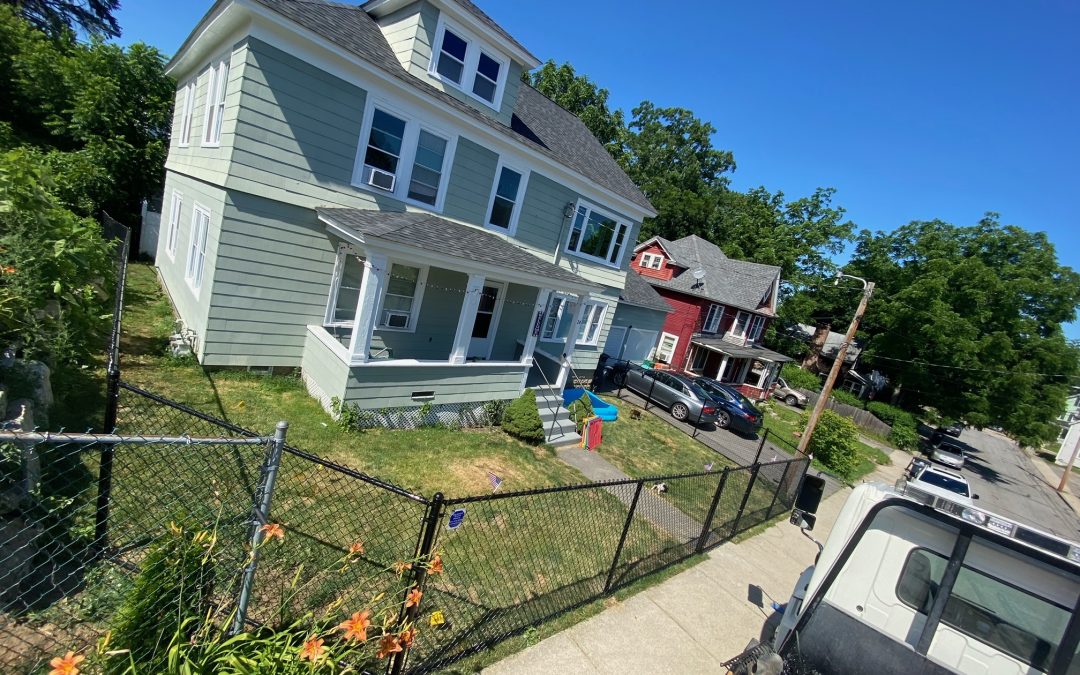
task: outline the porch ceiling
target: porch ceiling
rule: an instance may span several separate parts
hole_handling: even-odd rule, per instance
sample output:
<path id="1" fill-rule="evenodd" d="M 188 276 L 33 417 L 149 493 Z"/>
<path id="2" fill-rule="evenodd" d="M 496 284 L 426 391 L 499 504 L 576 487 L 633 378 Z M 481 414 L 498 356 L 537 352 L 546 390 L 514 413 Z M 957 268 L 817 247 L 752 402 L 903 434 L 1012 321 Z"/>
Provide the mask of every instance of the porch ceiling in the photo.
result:
<path id="1" fill-rule="evenodd" d="M 779 363 L 786 363 L 795 359 L 759 346 L 748 346 L 736 345 L 721 338 L 715 338 L 700 336 L 694 336 L 691 340 L 692 344 L 696 344 L 711 350 L 719 352 L 734 358 L 751 358 L 763 361 Z"/>
<path id="2" fill-rule="evenodd" d="M 383 249 L 393 257 L 395 250 L 406 249 L 415 259 L 428 261 L 438 266 L 453 266 L 542 287 L 586 293 L 603 288 L 569 271 L 542 259 L 489 232 L 425 213 L 413 212 L 394 212 L 341 208 L 317 208 L 317 214 L 330 230 L 357 243 Z"/>

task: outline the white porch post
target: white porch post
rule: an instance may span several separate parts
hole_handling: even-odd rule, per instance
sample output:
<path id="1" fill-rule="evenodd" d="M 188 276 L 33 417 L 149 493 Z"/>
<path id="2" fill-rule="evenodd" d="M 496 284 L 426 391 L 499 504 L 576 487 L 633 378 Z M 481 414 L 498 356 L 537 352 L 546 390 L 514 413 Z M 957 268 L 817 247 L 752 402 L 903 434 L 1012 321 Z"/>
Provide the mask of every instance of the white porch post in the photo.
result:
<path id="1" fill-rule="evenodd" d="M 533 362 L 533 356 L 540 333 L 543 328 L 542 324 L 543 316 L 552 293 L 551 289 L 543 289 L 539 289 L 531 320 L 527 328 L 527 333 L 524 344 L 521 363 L 525 365 L 531 366 Z"/>
<path id="2" fill-rule="evenodd" d="M 764 389 L 766 381 L 769 379 L 774 365 L 770 362 L 762 362 L 764 367 L 762 369 L 757 381 L 756 387 Z"/>
<path id="3" fill-rule="evenodd" d="M 752 361 L 750 358 L 745 359 L 742 367 L 738 376 L 736 384 L 744 384 Z"/>
<path id="4" fill-rule="evenodd" d="M 770 362 L 768 369 L 768 377 L 767 377 L 763 388 L 767 390 L 772 387 L 776 380 L 781 364 L 776 362 Z"/>
<path id="5" fill-rule="evenodd" d="M 563 349 L 559 374 L 555 386 L 561 390 L 564 386 L 569 375 L 572 359 L 572 355 L 575 349 L 580 324 L 583 319 L 588 294 L 577 295 L 574 307 L 573 317 Z"/>
<path id="6" fill-rule="evenodd" d="M 729 361 L 729 355 L 723 354 L 722 361 L 715 378 L 718 381 L 723 381 L 722 379 L 726 371 L 727 366 Z"/>
<path id="7" fill-rule="evenodd" d="M 449 361 L 453 364 L 461 364 L 465 363 L 474 325 L 486 278 L 484 274 L 469 274 L 466 289 L 452 348 Z"/>
<path id="8" fill-rule="evenodd" d="M 387 256 L 367 250 L 365 254 L 364 270 L 358 300 L 349 348 L 350 362 L 366 363 L 369 359 L 371 341 L 377 318 L 376 313 L 378 302 L 386 285 L 386 280 L 389 274 L 389 262 Z"/>

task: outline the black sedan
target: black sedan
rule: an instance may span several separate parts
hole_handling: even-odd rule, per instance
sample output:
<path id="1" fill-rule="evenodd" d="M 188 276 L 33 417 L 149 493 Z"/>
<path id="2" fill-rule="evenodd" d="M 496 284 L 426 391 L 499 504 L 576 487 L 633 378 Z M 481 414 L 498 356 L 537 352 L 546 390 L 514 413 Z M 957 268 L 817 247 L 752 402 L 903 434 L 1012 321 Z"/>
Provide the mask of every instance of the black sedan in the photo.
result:
<path id="1" fill-rule="evenodd" d="M 716 425 L 722 428 L 753 435 L 759 431 L 763 423 L 763 413 L 755 407 L 750 400 L 733 387 L 705 377 L 696 377 L 693 382 L 710 395 L 717 405 L 717 414 Z"/>

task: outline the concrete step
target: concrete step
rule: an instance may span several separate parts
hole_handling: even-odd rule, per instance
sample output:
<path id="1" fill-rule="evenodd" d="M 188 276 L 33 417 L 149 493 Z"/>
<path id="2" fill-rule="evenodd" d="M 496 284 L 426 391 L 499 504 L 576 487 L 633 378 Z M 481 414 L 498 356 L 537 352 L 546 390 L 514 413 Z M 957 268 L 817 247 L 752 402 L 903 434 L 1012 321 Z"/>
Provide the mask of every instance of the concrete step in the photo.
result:
<path id="1" fill-rule="evenodd" d="M 550 436 L 576 430 L 576 425 L 572 420 L 566 419 L 557 419 L 553 424 L 551 420 L 544 422 L 543 428 L 546 435 Z"/>
<path id="2" fill-rule="evenodd" d="M 576 446 L 580 443 L 581 437 L 571 429 L 567 432 L 551 436 L 546 442 L 556 448 Z"/>
<path id="3" fill-rule="evenodd" d="M 539 406 L 538 411 L 541 419 L 548 422 L 554 417 L 557 418 L 569 418 L 569 411 L 565 408 L 561 406 L 555 407 Z"/>

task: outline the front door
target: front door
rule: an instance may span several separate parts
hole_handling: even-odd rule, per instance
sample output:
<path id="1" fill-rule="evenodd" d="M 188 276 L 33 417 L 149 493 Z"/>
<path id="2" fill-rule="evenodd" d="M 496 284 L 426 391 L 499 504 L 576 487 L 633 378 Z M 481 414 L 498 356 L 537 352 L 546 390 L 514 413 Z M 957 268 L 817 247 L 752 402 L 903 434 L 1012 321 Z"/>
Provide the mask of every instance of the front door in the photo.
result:
<path id="1" fill-rule="evenodd" d="M 474 323 L 470 344 L 467 355 L 471 358 L 488 359 L 492 349 L 506 288 L 502 282 L 487 281 L 483 287 Z"/>

